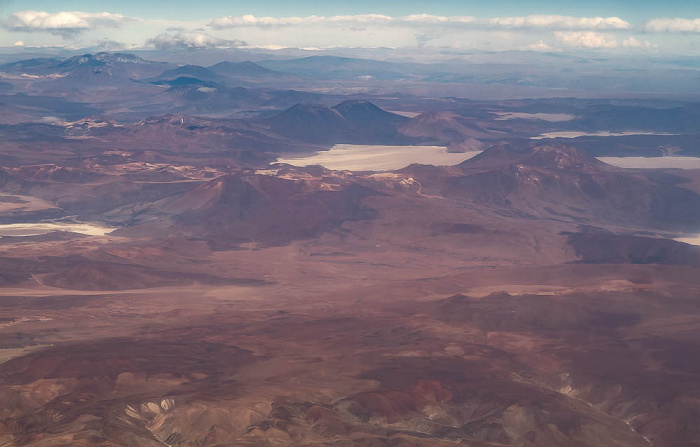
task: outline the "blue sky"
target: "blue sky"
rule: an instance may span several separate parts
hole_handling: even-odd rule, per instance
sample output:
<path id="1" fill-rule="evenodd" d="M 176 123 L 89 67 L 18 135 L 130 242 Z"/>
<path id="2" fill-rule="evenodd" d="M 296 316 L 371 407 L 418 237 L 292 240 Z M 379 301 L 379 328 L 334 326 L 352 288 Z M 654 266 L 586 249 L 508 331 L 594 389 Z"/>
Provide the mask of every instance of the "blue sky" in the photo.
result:
<path id="1" fill-rule="evenodd" d="M 99 2 L 84 0 L 0 0 L 0 46 L 64 46 L 76 48 L 104 45 L 109 49 L 146 47 L 189 48 L 245 46 L 275 49 L 281 47 L 317 48 L 382 46 L 391 48 L 425 46 L 466 50 L 593 51 L 627 53 L 649 52 L 700 55 L 700 0 L 544 0 L 534 1 L 500 0 L 483 1 L 469 0 L 357 0 L 353 1 L 273 0 L 242 1 L 104 0 Z"/>

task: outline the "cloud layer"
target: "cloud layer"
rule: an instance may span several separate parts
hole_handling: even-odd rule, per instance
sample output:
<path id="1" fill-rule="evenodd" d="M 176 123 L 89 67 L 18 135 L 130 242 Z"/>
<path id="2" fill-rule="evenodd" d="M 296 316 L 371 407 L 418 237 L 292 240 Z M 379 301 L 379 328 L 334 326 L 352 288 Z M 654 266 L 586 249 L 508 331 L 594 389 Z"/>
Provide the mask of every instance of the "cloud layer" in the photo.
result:
<path id="1" fill-rule="evenodd" d="M 123 24 L 137 22 L 138 19 L 127 17 L 121 14 L 107 13 L 67 12 L 51 13 L 28 10 L 12 13 L 0 22 L 3 27 L 11 31 L 34 32 L 48 32 L 55 35 L 69 35 L 81 33 L 96 28 L 117 28 Z"/>
<path id="2" fill-rule="evenodd" d="M 671 18 L 659 18 L 657 19 L 653 19 L 646 22 L 643 27 L 644 31 L 652 33 L 660 33 L 665 32 L 670 33 L 677 32 L 700 33 L 700 18 L 693 19 Z"/>
<path id="3" fill-rule="evenodd" d="M 159 49 L 179 49 L 224 48 L 230 48 L 247 45 L 242 41 L 225 39 L 213 36 L 204 32 L 196 31 L 181 31 L 174 34 L 168 33 L 162 33 L 153 38 L 149 39 L 145 44 L 152 45 Z"/>
<path id="4" fill-rule="evenodd" d="M 524 17 L 503 17 L 490 19 L 489 23 L 493 25 L 508 28 L 541 28 L 563 30 L 621 30 L 628 29 L 632 27 L 630 23 L 617 17 L 577 17 L 554 15 L 532 15 Z"/>
<path id="5" fill-rule="evenodd" d="M 657 18 L 635 25 L 619 17 L 579 17 L 560 15 L 536 15 L 483 18 L 468 16 L 447 16 L 428 14 L 416 14 L 396 17 L 382 14 L 288 17 L 265 17 L 250 15 L 239 15 L 197 20 L 138 19 L 115 13 L 61 12 L 52 13 L 27 10 L 13 13 L 0 19 L 0 36 L 8 46 L 19 39 L 10 33 L 20 34 L 21 41 L 30 46 L 57 44 L 47 35 L 57 35 L 70 39 L 73 46 L 110 42 L 110 47 L 117 47 L 114 41 L 127 48 L 139 47 L 143 45 L 160 48 L 227 48 L 250 45 L 259 48 L 281 48 L 286 47 L 309 48 L 366 47 L 430 47 L 466 50 L 490 50 L 570 51 L 579 50 L 651 51 L 678 50 L 696 54 L 700 48 L 693 33 L 700 35 L 700 19 L 670 18 Z"/>
<path id="6" fill-rule="evenodd" d="M 525 28 L 563 30 L 623 30 L 633 27 L 630 23 L 617 17 L 576 17 L 556 15 L 535 15 L 520 17 L 500 17 L 489 19 L 480 19 L 469 16 L 442 16 L 426 14 L 419 14 L 400 17 L 394 17 L 378 14 L 364 14 L 358 15 L 287 17 L 258 17 L 250 15 L 220 17 L 212 20 L 209 25 L 216 29 L 221 29 L 243 27 L 276 27 L 303 25 L 317 25 L 330 24 L 355 25 L 377 24 L 405 26 L 425 25 L 456 26 L 507 29 L 521 29 Z"/>
<path id="7" fill-rule="evenodd" d="M 568 46 L 574 47 L 591 49 L 600 48 L 614 48 L 618 45 L 617 41 L 613 36 L 589 31 L 578 31 L 570 32 L 556 31 L 554 34 L 557 39 L 562 43 Z"/>
<path id="8" fill-rule="evenodd" d="M 658 48 L 658 44 L 645 40 L 640 40 L 632 36 L 622 42 L 622 46 L 626 48 L 635 48 L 650 49 L 654 49 Z"/>

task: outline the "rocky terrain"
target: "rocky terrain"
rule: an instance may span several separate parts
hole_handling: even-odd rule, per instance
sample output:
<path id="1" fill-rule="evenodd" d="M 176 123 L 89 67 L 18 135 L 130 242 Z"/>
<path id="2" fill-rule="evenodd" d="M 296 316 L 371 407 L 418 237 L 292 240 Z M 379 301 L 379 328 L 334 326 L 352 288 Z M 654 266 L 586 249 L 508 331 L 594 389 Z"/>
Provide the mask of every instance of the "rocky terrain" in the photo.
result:
<path id="1" fill-rule="evenodd" d="M 400 95 L 342 95 L 308 89 L 309 83 L 348 79 L 371 66 L 390 79 L 398 67 L 339 57 L 176 66 L 125 54 L 100 53 L 69 58 L 16 61 L 0 67 L 13 91 L 0 93 L 0 415 L 0 446 L 396 446 L 671 447 L 700 446 L 700 333 L 700 247 L 675 240 L 693 236 L 700 226 L 700 172 L 692 169 L 623 169 L 594 158 L 604 154 L 693 154 L 696 124 L 677 118 L 694 113 L 695 105 L 561 99 L 482 102 Z M 454 166 L 410 165 L 394 171 L 329 170 L 321 166 L 295 167 L 275 161 L 330 149 L 335 144 L 442 146 L 451 151 L 481 151 L 475 156 Z M 613 112 L 625 109 L 667 135 L 530 139 L 546 132 L 573 131 L 629 130 Z M 528 117 L 542 112 L 550 121 Z"/>

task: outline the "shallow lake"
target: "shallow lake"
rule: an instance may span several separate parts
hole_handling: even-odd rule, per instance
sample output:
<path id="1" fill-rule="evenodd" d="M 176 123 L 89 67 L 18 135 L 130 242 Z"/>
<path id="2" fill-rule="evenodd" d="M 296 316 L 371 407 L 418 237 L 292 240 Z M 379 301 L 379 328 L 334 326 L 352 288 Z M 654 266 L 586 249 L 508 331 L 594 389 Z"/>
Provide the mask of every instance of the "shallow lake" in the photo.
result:
<path id="1" fill-rule="evenodd" d="M 678 238 L 674 238 L 675 241 L 686 243 L 688 244 L 700 246 L 700 234 L 696 234 Z"/>
<path id="2" fill-rule="evenodd" d="M 662 157 L 598 157 L 598 159 L 608 164 L 619 167 L 628 168 L 646 168 L 650 169 L 655 168 L 697 169 L 700 169 L 700 157 L 668 156 Z"/>
<path id="3" fill-rule="evenodd" d="M 458 164 L 478 154 L 480 152 L 453 153 L 447 152 L 447 148 L 440 146 L 399 146 L 339 144 L 326 151 L 319 152 L 313 155 L 302 157 L 285 157 L 277 159 L 277 163 L 285 163 L 296 166 L 320 165 L 330 170 L 384 171 L 400 169 L 414 163 L 439 166 Z"/>
<path id="4" fill-rule="evenodd" d="M 534 140 L 541 139 L 566 138 L 577 138 L 586 136 L 601 137 L 616 137 L 638 135 L 674 135 L 669 133 L 664 133 L 641 131 L 610 132 L 608 131 L 589 132 L 577 131 L 554 131 L 552 132 L 548 132 L 529 138 Z"/>
<path id="5" fill-rule="evenodd" d="M 526 119 L 553 122 L 559 122 L 570 121 L 576 118 L 574 115 L 561 113 L 536 113 L 514 112 L 491 112 L 498 116 L 496 120 Z"/>
<path id="6" fill-rule="evenodd" d="M 35 236 L 50 233 L 56 231 L 61 231 L 70 232 L 93 236 L 103 236 L 115 230 L 115 228 L 102 226 L 94 224 L 78 223 L 43 222 L 39 223 L 24 223 L 0 224 L 0 237 L 11 236 Z"/>

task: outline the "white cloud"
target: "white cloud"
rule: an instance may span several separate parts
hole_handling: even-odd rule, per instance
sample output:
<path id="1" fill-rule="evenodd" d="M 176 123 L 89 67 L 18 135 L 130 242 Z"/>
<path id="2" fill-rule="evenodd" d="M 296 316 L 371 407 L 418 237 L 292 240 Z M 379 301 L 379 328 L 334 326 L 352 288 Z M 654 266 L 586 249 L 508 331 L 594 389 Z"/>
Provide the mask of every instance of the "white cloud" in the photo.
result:
<path id="1" fill-rule="evenodd" d="M 318 47 L 386 47 L 390 48 L 409 47 L 450 47 L 456 42 L 470 42 L 469 47 L 496 50 L 523 50 L 554 51 L 563 45 L 553 45 L 558 40 L 569 46 L 593 48 L 611 48 L 619 45 L 615 34 L 634 27 L 628 22 L 618 17 L 577 17 L 557 15 L 535 15 L 520 17 L 479 18 L 470 16 L 447 16 L 427 14 L 419 14 L 395 17 L 381 14 L 291 17 L 260 17 L 252 15 L 239 15 L 216 18 L 209 22 L 210 28 L 248 42 L 255 46 Z M 552 32 L 561 32 L 561 37 L 548 39 Z M 542 44 L 529 45 L 525 42 L 538 42 L 541 38 Z M 597 32 L 610 34 L 598 35 Z"/>
<path id="2" fill-rule="evenodd" d="M 119 51 L 124 50 L 128 48 L 128 46 L 121 42 L 116 41 L 111 39 L 106 38 L 104 39 L 99 39 L 96 43 L 95 48 L 104 51 Z"/>
<path id="3" fill-rule="evenodd" d="M 364 14 L 362 15 L 323 16 L 314 15 L 305 17 L 257 17 L 253 15 L 231 16 L 215 18 L 210 22 L 210 26 L 217 29 L 247 27 L 302 26 L 328 24 L 358 25 L 375 24 L 385 24 L 403 26 L 436 25 L 464 26 L 492 28 L 510 28 L 515 29 L 528 28 L 570 30 L 616 30 L 632 28 L 631 24 L 617 17 L 577 17 L 554 15 L 534 15 L 523 17 L 500 17 L 489 19 L 480 19 L 469 16 L 442 16 L 426 14 L 418 14 L 400 17 L 394 17 L 378 14 Z"/>
<path id="4" fill-rule="evenodd" d="M 41 11 L 26 10 L 13 13 L 1 20 L 0 24 L 5 28 L 11 31 L 34 32 L 48 32 L 57 35 L 67 36 L 73 35 L 97 28 L 117 28 L 123 24 L 137 22 L 137 19 L 118 14 L 108 13 L 67 12 L 49 13 Z"/>
<path id="5" fill-rule="evenodd" d="M 617 17 L 577 17 L 554 15 L 532 15 L 524 17 L 502 17 L 490 19 L 489 23 L 494 26 L 510 28 L 540 28 L 566 30 L 613 30 L 628 29 L 632 27 L 630 23 Z"/>
<path id="6" fill-rule="evenodd" d="M 638 40 L 633 36 L 630 37 L 622 42 L 622 46 L 626 48 L 636 48 L 653 49 L 658 47 L 658 44 L 646 40 L 642 41 Z"/>
<path id="7" fill-rule="evenodd" d="M 14 44 L 14 46 L 24 46 L 24 42 L 20 40 L 21 41 L 16 41 Z"/>
<path id="8" fill-rule="evenodd" d="M 277 51 L 289 48 L 289 46 L 283 45 L 276 45 L 272 44 L 274 45 L 262 45 L 250 46 L 250 48 L 256 48 L 273 51 Z"/>
<path id="9" fill-rule="evenodd" d="M 539 42 L 535 44 L 531 44 L 526 47 L 526 49 L 533 51 L 550 51 L 551 49 L 552 48 L 541 40 Z"/>
<path id="10" fill-rule="evenodd" d="M 145 44 L 154 46 L 159 49 L 175 49 L 179 48 L 183 49 L 192 48 L 231 48 L 246 45 L 245 42 L 238 40 L 230 40 L 217 37 L 203 32 L 191 31 L 183 31 L 175 34 L 163 33 L 153 38 L 147 40 Z"/>
<path id="11" fill-rule="evenodd" d="M 253 15 L 233 16 L 216 18 L 211 21 L 210 26 L 218 29 L 248 26 L 284 26 L 336 23 L 354 23 L 358 24 L 371 23 L 384 23 L 393 21 L 393 17 L 377 14 L 365 14 L 359 15 L 331 16 L 327 17 L 314 15 L 305 17 L 284 17 L 280 18 L 270 17 L 257 17 Z"/>
<path id="12" fill-rule="evenodd" d="M 588 48 L 615 48 L 618 44 L 616 39 L 612 36 L 606 34 L 602 34 L 590 31 L 571 31 L 567 32 L 561 31 L 555 31 L 554 35 L 560 42 L 571 47 Z"/>
<path id="13" fill-rule="evenodd" d="M 667 32 L 671 33 L 678 32 L 700 33 L 700 18 L 693 19 L 671 18 L 658 18 L 647 21 L 643 26 L 642 29 L 647 32 L 656 33 Z"/>
<path id="14" fill-rule="evenodd" d="M 473 24 L 477 22 L 476 18 L 469 16 L 451 16 L 453 17 L 431 15 L 427 14 L 418 14 L 416 15 L 411 15 L 394 19 L 396 22 L 403 23 L 414 23 L 437 24 L 453 23 L 454 24 Z"/>
<path id="15" fill-rule="evenodd" d="M 494 50 L 560 51 L 567 48 L 638 49 L 642 50 L 679 51 L 685 48 L 694 54 L 692 39 L 684 38 L 681 33 L 700 33 L 700 19 L 660 18 L 633 25 L 620 17 L 578 17 L 559 15 L 506 16 L 490 18 L 420 14 L 397 16 L 379 14 L 291 17 L 268 17 L 249 15 L 239 15 L 209 19 L 177 21 L 156 18 L 138 19 L 110 13 L 19 11 L 0 18 L 0 33 L 4 33 L 5 46 L 21 39 L 27 46 L 57 45 L 55 35 L 70 38 L 71 47 L 79 48 L 96 45 L 111 49 L 136 47 L 144 43 L 161 48 L 202 48 L 243 46 L 243 40 L 256 48 L 335 48 L 343 47 L 366 48 L 378 47 L 395 48 L 461 48 Z M 677 33 L 681 36 L 649 36 L 650 33 Z M 12 31 L 23 32 L 14 37 Z"/>

